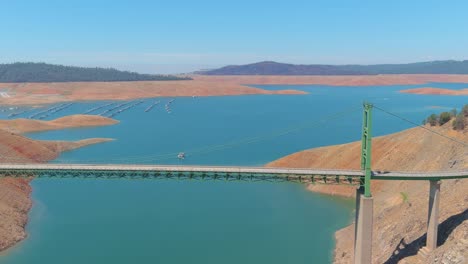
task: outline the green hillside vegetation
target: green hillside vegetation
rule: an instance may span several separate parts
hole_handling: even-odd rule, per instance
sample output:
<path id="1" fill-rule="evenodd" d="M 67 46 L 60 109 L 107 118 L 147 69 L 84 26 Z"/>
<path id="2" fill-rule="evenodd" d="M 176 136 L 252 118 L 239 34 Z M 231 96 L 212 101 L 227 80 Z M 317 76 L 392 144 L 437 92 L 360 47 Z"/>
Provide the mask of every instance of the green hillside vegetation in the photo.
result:
<path id="1" fill-rule="evenodd" d="M 55 65 L 43 63 L 14 63 L 10 64 L 0 64 L 0 82 L 8 83 L 29 82 L 102 82 L 125 81 L 161 81 L 184 80 L 189 80 L 192 78 L 184 77 L 180 77 L 172 75 L 162 75 L 142 74 L 126 71 L 122 71 L 111 68 L 95 68 Z"/>
<path id="2" fill-rule="evenodd" d="M 466 119 L 468 116 L 468 105 L 465 105 L 459 113 L 458 113 L 456 109 L 454 109 L 449 112 L 443 112 L 438 115 L 436 114 L 431 114 L 430 116 L 423 120 L 423 125 L 427 124 L 431 126 L 441 126 L 449 122 L 453 119 L 452 126 L 453 130 L 462 130 L 467 126 L 467 122 Z"/>

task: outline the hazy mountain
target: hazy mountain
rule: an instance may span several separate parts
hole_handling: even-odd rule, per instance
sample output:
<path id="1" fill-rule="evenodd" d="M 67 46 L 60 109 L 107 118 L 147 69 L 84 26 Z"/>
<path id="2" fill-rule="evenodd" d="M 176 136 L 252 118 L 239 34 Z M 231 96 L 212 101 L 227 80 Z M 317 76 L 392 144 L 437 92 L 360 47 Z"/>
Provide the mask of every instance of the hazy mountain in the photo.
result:
<path id="1" fill-rule="evenodd" d="M 445 61 L 437 61 L 401 64 L 387 64 L 365 65 L 323 65 L 319 64 L 303 65 L 290 64 L 267 61 L 244 65 L 232 65 L 223 67 L 218 69 L 199 71 L 196 73 L 206 75 L 365 75 L 388 74 L 468 74 L 468 60 L 460 61 L 449 60 Z"/>

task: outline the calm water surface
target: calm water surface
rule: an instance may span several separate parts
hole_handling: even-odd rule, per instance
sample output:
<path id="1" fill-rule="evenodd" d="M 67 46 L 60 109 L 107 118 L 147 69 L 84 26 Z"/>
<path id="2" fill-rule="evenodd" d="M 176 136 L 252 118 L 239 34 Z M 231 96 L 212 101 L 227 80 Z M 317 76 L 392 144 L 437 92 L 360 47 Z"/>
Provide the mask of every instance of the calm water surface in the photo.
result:
<path id="1" fill-rule="evenodd" d="M 32 182 L 34 203 L 27 228 L 29 237 L 0 258 L 3 263 L 13 264 L 34 263 L 204 263 L 330 263 L 332 258 L 334 232 L 351 221 L 353 213 L 353 201 L 310 193 L 301 185 L 295 184 L 158 180 L 129 180 L 37 179 Z M 151 99 L 114 117 L 121 122 L 115 126 L 73 129 L 30 134 L 34 139 L 75 140 L 92 137 L 109 137 L 117 140 L 65 153 L 56 162 L 227 165 L 261 166 L 280 157 L 308 148 L 359 140 L 361 124 L 361 102 L 366 100 L 418 123 L 430 113 L 448 110 L 466 104 L 466 97 L 399 94 L 397 90 L 428 85 L 365 87 L 283 86 L 258 86 L 267 89 L 300 89 L 311 93 L 307 95 L 263 95 L 197 98 L 177 98 L 171 105 L 171 115 L 164 110 L 164 105 L 170 98 Z M 374 133 L 379 136 L 410 127 L 407 123 L 376 111 L 374 117 Z M 82 113 L 91 108 L 105 104 L 101 101 L 75 104 L 46 118 L 51 119 L 70 114 Z M 455 89 L 466 88 L 468 84 L 451 84 L 435 83 L 429 85 Z M 145 109 L 154 100 L 162 100 L 151 112 L 145 113 Z M 188 157 L 182 162 L 175 157 L 179 151 L 185 151 Z M 5 119 L 8 112 L 2 112 Z"/>

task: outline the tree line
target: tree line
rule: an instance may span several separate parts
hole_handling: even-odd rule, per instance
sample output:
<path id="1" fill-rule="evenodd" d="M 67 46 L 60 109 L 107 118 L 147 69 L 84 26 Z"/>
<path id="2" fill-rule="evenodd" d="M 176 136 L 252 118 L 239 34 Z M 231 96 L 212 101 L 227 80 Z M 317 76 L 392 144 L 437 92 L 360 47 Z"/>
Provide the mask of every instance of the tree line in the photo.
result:
<path id="1" fill-rule="evenodd" d="M 171 75 L 164 75 L 142 74 L 126 71 L 122 71 L 112 68 L 93 68 L 57 65 L 42 63 L 31 63 L 22 63 L 0 64 L 0 82 L 10 83 L 27 82 L 98 82 L 103 81 L 107 82 L 120 81 L 161 81 L 184 80 L 192 80 L 188 77 L 182 77 Z"/>

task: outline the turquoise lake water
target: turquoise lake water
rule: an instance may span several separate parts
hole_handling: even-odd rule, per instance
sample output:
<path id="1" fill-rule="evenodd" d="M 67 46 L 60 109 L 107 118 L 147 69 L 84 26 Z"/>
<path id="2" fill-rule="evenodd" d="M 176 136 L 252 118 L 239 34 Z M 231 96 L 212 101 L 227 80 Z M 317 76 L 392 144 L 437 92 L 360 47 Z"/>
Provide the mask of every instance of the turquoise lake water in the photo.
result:
<path id="1" fill-rule="evenodd" d="M 14 264 L 33 263 L 204 263 L 329 263 L 332 259 L 334 232 L 350 223 L 353 216 L 353 201 L 320 195 L 306 191 L 303 185 L 290 183 L 181 181 L 169 180 L 134 180 L 37 179 L 32 182 L 34 203 L 27 228 L 28 238 L 0 257 L 2 263 Z M 367 100 L 381 107 L 419 123 L 430 114 L 461 107 L 466 101 L 466 97 L 400 94 L 398 90 L 426 85 L 367 87 L 331 87 L 314 85 L 300 86 L 257 86 L 266 89 L 300 89 L 311 93 L 307 95 L 258 95 L 223 97 L 176 98 L 171 105 L 171 115 L 164 110 L 164 106 L 171 98 L 144 99 L 144 103 L 115 116 L 121 123 L 113 126 L 62 130 L 29 134 L 31 138 L 53 140 L 75 140 L 93 137 L 110 137 L 116 141 L 90 146 L 62 154 L 55 162 L 229 165 L 261 166 L 278 158 L 304 149 L 359 140 L 361 132 L 362 101 Z M 374 135 L 383 135 L 412 127 L 407 123 L 375 110 L 374 117 Z M 51 119 L 66 115 L 81 113 L 107 102 L 85 102 L 75 104 L 46 118 Z M 455 89 L 466 88 L 468 84 L 452 84 L 434 83 L 429 86 Z M 150 113 L 143 112 L 154 100 L 162 100 Z M 175 155 L 183 150 L 188 157 L 180 162 Z M 10 110 L 2 113 L 4 119 Z"/>

